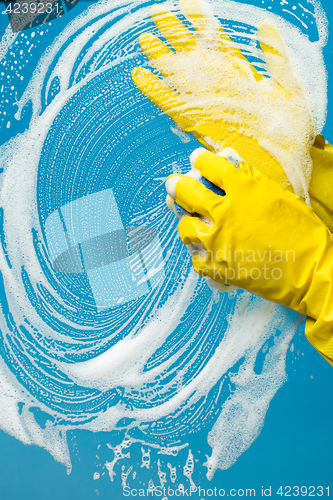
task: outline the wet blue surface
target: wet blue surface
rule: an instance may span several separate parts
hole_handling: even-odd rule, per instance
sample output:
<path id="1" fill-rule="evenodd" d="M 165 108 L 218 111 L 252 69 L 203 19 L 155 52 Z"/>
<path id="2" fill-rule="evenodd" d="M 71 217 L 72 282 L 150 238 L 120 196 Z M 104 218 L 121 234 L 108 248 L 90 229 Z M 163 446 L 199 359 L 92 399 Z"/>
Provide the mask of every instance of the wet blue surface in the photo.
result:
<path id="1" fill-rule="evenodd" d="M 169 119 L 162 115 L 147 101 L 140 108 L 141 117 L 150 117 L 150 126 L 128 127 L 128 122 L 136 123 L 137 89 L 130 85 L 126 103 L 126 119 L 119 99 L 111 102 L 106 87 L 116 86 L 121 74 L 102 74 L 92 86 L 84 87 L 69 103 L 55 121 L 47 137 L 39 166 L 38 201 L 40 219 L 49 248 L 54 247 L 53 256 L 57 257 L 69 247 L 63 229 L 74 239 L 69 246 L 78 245 L 97 236 L 126 228 L 148 207 L 158 206 L 165 194 L 162 180 L 170 173 L 171 159 L 185 172 L 189 169 L 188 155 L 199 144 L 192 138 L 184 144 L 170 129 Z M 307 342 L 301 328 L 295 338 L 295 351 L 288 354 L 287 365 L 288 382 L 281 388 L 271 402 L 262 432 L 251 446 L 229 470 L 217 471 L 211 483 L 205 478 L 204 455 L 212 453 L 207 443 L 207 431 L 218 413 L 218 408 L 229 395 L 228 390 L 217 384 L 206 405 L 185 414 L 177 430 L 167 420 L 160 422 L 165 444 L 175 443 L 178 437 L 184 435 L 198 464 L 193 475 L 194 482 L 206 490 L 223 488 L 227 492 L 232 489 L 256 488 L 256 497 L 261 496 L 261 488 L 272 487 L 272 498 L 281 498 L 277 493 L 279 486 L 332 486 L 333 446 L 332 403 L 333 370 Z M 116 477 L 112 483 L 103 464 L 113 459 L 113 451 L 106 444 L 116 445 L 122 437 L 122 429 L 111 434 L 74 430 L 67 433 L 73 466 L 71 474 L 67 475 L 64 466 L 56 463 L 47 452 L 34 446 L 26 446 L 2 432 L 0 436 L 0 496 L 6 500 L 34 500 L 111 498 L 117 500 L 123 497 L 120 478 L 122 464 L 126 470 L 134 465 L 138 471 L 138 487 L 146 488 L 151 477 L 158 484 L 158 458 L 166 471 L 169 460 L 181 477 L 188 452 L 187 447 L 176 457 L 165 457 L 152 450 L 150 471 L 140 467 L 142 454 L 140 443 L 131 446 L 131 458 L 124 459 L 115 466 Z M 86 327 L 101 325 L 94 338 L 81 340 L 79 330 L 66 330 L 66 326 L 53 318 L 47 319 L 57 332 L 65 332 L 78 349 L 70 351 L 67 345 L 60 345 L 57 354 L 60 358 L 64 352 L 70 362 L 85 360 L 87 347 L 97 353 L 102 351 L 99 341 L 106 337 L 105 320 L 114 331 L 128 318 L 135 324 L 140 303 L 153 295 L 155 284 L 150 280 L 145 280 L 142 290 L 127 290 L 126 308 L 120 304 L 118 315 L 111 316 L 104 308 L 114 306 L 103 293 L 103 279 L 116 268 L 123 277 L 129 271 L 128 262 L 107 264 L 104 275 L 101 267 L 87 270 L 81 248 L 83 272 L 58 274 L 58 291 L 65 301 L 72 305 L 82 298 L 81 308 L 76 314 L 76 320 Z M 66 395 L 63 374 L 59 374 L 57 391 L 60 395 L 73 396 L 73 400 L 64 398 L 57 406 L 66 421 L 83 411 L 86 419 L 119 400 L 119 391 L 101 392 L 73 386 Z M 101 197 L 110 192 L 116 201 L 112 217 L 105 219 L 112 225 L 104 228 L 92 224 L 88 226 L 80 219 L 76 222 L 66 215 L 66 208 L 84 199 L 94 200 L 96 192 L 101 205 Z M 26 78 L 45 47 L 61 29 L 85 7 L 83 0 L 67 14 L 52 22 L 50 30 L 32 56 L 25 73 Z M 21 120 L 8 130 L 3 122 L 0 134 L 3 143 L 28 125 L 31 110 L 27 104 Z M 179 349 L 195 315 L 193 309 L 167 346 L 171 351 Z M 88 136 L 81 128 L 89 113 L 99 133 L 91 147 L 83 148 Z M 328 117 L 324 132 L 328 140 L 333 140 L 333 115 L 329 115 L 333 88 L 330 80 Z M 164 228 L 148 217 L 143 222 L 157 231 L 157 242 L 163 242 L 159 254 L 167 249 L 163 239 Z M 222 337 L 225 326 L 217 304 L 210 320 L 218 326 Z M 325 54 L 330 79 L 333 73 L 332 42 L 328 41 Z M 144 439 L 147 434 L 154 443 L 154 431 L 158 442 L 159 433 L 150 425 L 144 433 L 134 432 L 135 437 Z M 64 123 L 75 129 L 73 144 L 68 144 L 62 128 Z M 51 416 L 36 409 L 34 418 L 42 427 Z M 34 391 L 31 381 L 17 368 L 16 375 L 24 386 Z M 209 293 L 203 289 L 194 307 L 203 308 Z M 126 404 L 143 405 L 136 394 L 126 394 Z M 147 157 L 147 141 L 152 151 L 163 150 L 162 158 Z M 47 222 L 54 213 L 60 215 L 49 232 L 55 237 L 48 236 Z M 205 344 L 202 338 L 202 349 L 212 349 L 220 340 L 218 336 Z M 149 270 L 149 263 L 140 261 L 138 279 Z M 40 316 L 47 317 L 47 310 L 42 301 L 35 305 Z M 328 1 L 322 3 L 329 18 L 333 20 L 333 9 Z M 48 95 L 49 102 L 58 93 L 56 80 Z M 109 347 L 127 333 L 121 331 L 108 342 Z M 0 30 L 5 31 L 8 16 L 0 16 Z M 52 409 L 52 402 L 47 393 L 39 398 Z M 76 155 L 82 155 L 79 174 L 75 166 Z M 75 116 L 81 102 L 86 104 L 81 116 Z M 179 250 L 188 267 L 189 260 L 180 244 Z M 29 340 L 29 333 L 27 329 L 20 334 L 24 341 Z M 93 472 L 105 473 L 99 480 L 93 480 Z M 175 280 L 181 276 L 182 269 L 175 266 Z M 161 290 L 162 301 L 168 298 L 167 288 Z M 116 135 L 120 138 L 116 145 L 107 139 Z M 43 356 L 39 353 L 37 362 L 45 368 Z M 130 68 L 125 63 L 121 70 L 128 76 Z M 156 187 L 152 192 L 150 183 L 156 178 Z M 102 106 L 93 98 L 98 95 L 103 102 Z M 184 486 L 189 488 L 189 482 L 183 477 Z M 25 279 L 29 294 L 29 275 Z M 152 366 L 158 361 L 153 358 L 149 361 Z M 75 390 L 83 402 L 76 400 Z M 46 291 L 41 293 L 46 304 Z M 63 189 L 55 189 L 61 181 Z M 71 297 L 63 291 L 72 290 Z M 8 114 L 14 113 L 8 104 Z"/>

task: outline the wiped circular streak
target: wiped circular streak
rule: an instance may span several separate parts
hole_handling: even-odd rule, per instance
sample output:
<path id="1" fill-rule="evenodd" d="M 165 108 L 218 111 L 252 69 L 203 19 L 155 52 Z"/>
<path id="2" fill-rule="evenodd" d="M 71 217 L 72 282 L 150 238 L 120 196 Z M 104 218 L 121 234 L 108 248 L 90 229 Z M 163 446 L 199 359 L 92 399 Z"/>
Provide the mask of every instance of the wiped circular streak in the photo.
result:
<path id="1" fill-rule="evenodd" d="M 1 354 L 16 378 L 17 399 L 28 408 L 36 406 L 48 414 L 51 424 L 46 426 L 44 441 L 30 436 L 38 444 L 52 450 L 50 437 L 57 422 L 64 430 L 78 426 L 93 430 L 112 430 L 123 417 L 135 418 L 128 431 L 160 444 L 172 444 L 195 427 L 206 427 L 213 453 L 207 465 L 211 477 L 216 467 L 227 468 L 251 444 L 261 429 L 270 400 L 285 379 L 285 358 L 288 345 L 296 327 L 295 314 L 244 293 L 220 296 L 218 301 L 206 285 L 192 274 L 189 258 L 176 236 L 176 224 L 164 203 L 163 179 L 167 176 L 173 163 L 185 172 L 188 168 L 185 158 L 192 146 L 170 133 L 170 123 L 129 84 L 129 71 L 141 56 L 137 51 L 137 36 L 150 23 L 148 7 L 129 14 L 121 4 L 110 13 L 108 2 L 102 2 L 89 8 L 62 33 L 42 58 L 19 103 L 17 118 L 28 101 L 33 100 L 33 113 L 29 129 L 12 139 L 0 149 L 5 170 L 1 195 L 4 241 L 0 262 L 6 300 L 2 300 L 1 331 Z M 48 214 L 62 203 L 110 186 L 117 190 L 117 175 L 122 174 L 125 185 L 135 178 L 133 199 L 120 192 L 125 218 L 138 224 L 148 223 L 158 232 L 164 253 L 166 279 L 141 300 L 115 310 L 96 311 L 90 297 L 78 292 L 80 283 L 72 276 L 61 276 L 53 270 L 48 257 L 43 225 Z M 118 164 L 113 175 L 99 169 L 91 155 L 95 143 L 102 144 L 108 153 L 128 146 L 131 154 Z M 248 413 L 256 416 L 249 427 L 238 436 L 239 443 L 223 448 L 221 437 L 232 444 Z M 120 102 L 125 100 L 128 110 L 117 121 L 109 122 Z M 146 168 L 151 142 L 160 149 L 156 162 Z M 57 459 L 69 463 L 64 448 L 60 446 L 52 451 Z M 266 356 L 259 352 L 271 336 L 274 340 Z M 132 161 L 137 149 L 139 168 L 132 164 L 124 172 L 124 163 Z M 84 162 L 95 165 L 90 178 L 84 175 Z M 123 125 L 135 143 L 132 150 L 123 132 Z M 56 185 L 58 191 L 48 199 L 47 188 Z M 262 354 L 262 369 L 257 373 L 254 366 Z M 222 392 L 227 380 L 232 386 L 231 392 Z M 19 418 L 29 420 L 30 414 L 25 409 Z M 59 86 L 59 92 L 51 96 L 53 83 Z M 70 134 L 76 125 L 79 134 L 74 139 Z M 134 121 L 127 121 L 131 110 L 135 110 Z M 126 53 L 119 56 L 123 39 Z M 136 139 L 139 130 L 144 139 Z M 239 400 L 247 403 L 239 409 Z M 123 84 L 116 90 L 115 81 Z M 158 431 L 153 425 L 158 421 Z"/>

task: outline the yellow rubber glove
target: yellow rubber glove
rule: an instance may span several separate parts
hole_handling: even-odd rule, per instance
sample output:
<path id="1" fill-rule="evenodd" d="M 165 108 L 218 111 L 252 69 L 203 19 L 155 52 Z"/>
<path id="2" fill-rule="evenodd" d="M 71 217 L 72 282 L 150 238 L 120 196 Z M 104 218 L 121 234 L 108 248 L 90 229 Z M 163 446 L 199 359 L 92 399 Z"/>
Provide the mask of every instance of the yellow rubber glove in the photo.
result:
<path id="1" fill-rule="evenodd" d="M 309 150 L 316 137 L 316 129 L 311 110 L 291 65 L 286 47 L 277 29 L 267 22 L 260 26 L 258 32 L 262 53 L 270 78 L 265 77 L 252 66 L 226 34 L 217 20 L 204 15 L 197 0 L 179 0 L 182 12 L 190 22 L 195 31 L 189 31 L 181 21 L 169 12 L 160 13 L 160 5 L 154 6 L 152 17 L 161 34 L 172 48 L 150 33 L 140 35 L 139 42 L 144 54 L 164 78 L 160 79 L 147 69 L 138 66 L 132 72 L 133 81 L 142 92 L 184 130 L 191 133 L 208 149 L 217 152 L 227 147 L 231 147 L 250 163 L 284 187 L 292 189 L 306 199 L 311 175 L 312 163 Z"/>
<path id="2" fill-rule="evenodd" d="M 193 267 L 200 276 L 208 276 L 216 282 L 241 287 L 266 299 L 289 307 L 307 316 L 306 335 L 315 348 L 333 365 L 333 236 L 311 208 L 298 196 L 285 189 L 245 162 L 241 162 L 238 167 L 221 156 L 199 149 L 191 155 L 191 164 L 205 178 L 226 192 L 226 196 L 219 196 L 192 177 L 175 175 L 170 176 L 167 182 L 168 195 L 188 212 L 195 215 L 183 217 L 179 224 L 179 233 L 183 243 L 200 249 L 192 256 Z"/>
<path id="3" fill-rule="evenodd" d="M 333 146 L 325 142 L 323 135 L 317 137 L 314 145 L 311 149 L 310 152 L 313 162 L 313 167 L 309 189 L 309 193 L 311 205 L 315 212 L 327 226 L 332 233 L 333 231 Z"/>

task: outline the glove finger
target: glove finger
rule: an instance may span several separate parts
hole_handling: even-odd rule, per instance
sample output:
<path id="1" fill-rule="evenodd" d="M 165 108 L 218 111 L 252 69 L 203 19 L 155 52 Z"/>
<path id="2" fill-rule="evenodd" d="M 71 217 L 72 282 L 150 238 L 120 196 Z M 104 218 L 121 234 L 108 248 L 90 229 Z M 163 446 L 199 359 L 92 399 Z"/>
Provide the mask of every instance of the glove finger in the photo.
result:
<path id="1" fill-rule="evenodd" d="M 185 17 L 189 20 L 191 24 L 198 34 L 202 36 L 203 38 L 212 39 L 221 27 L 219 21 L 213 17 L 208 18 L 203 12 L 201 6 L 197 0 L 179 0 L 181 10 Z M 229 39 L 230 43 L 232 41 Z"/>
<path id="2" fill-rule="evenodd" d="M 158 37 L 149 33 L 144 33 L 139 36 L 139 43 L 142 50 L 144 54 L 158 71 L 160 72 L 163 77 L 167 77 L 169 73 L 167 70 L 167 64 L 161 64 L 161 59 L 166 56 L 171 59 L 176 57 L 173 51 L 166 46 Z"/>
<path id="3" fill-rule="evenodd" d="M 250 164 L 243 160 L 238 163 L 238 167 L 233 163 L 229 161 L 224 157 L 207 151 L 202 148 L 199 148 L 190 155 L 190 160 L 192 167 L 197 168 L 205 178 L 217 186 L 223 189 L 228 196 L 228 186 L 235 183 L 239 184 L 246 178 L 253 178 L 259 180 L 267 185 L 271 186 L 272 180 L 259 170 L 251 166 Z"/>
<path id="4" fill-rule="evenodd" d="M 211 218 L 211 214 L 216 205 L 220 203 L 223 197 L 217 195 L 205 187 L 202 183 L 191 177 L 184 175 L 175 174 L 169 177 L 166 184 L 167 191 L 170 196 L 175 199 L 176 203 L 185 209 L 188 213 L 198 214 L 209 219 Z M 205 225 L 206 229 L 209 226 Z"/>
<path id="5" fill-rule="evenodd" d="M 268 21 L 261 23 L 261 24 L 258 30 L 258 37 L 266 65 L 272 78 L 283 87 L 290 88 L 298 88 L 299 86 L 294 74 L 294 72 L 289 60 L 284 42 L 279 32 L 275 26 Z"/>
<path id="6" fill-rule="evenodd" d="M 247 64 L 251 69 L 257 81 L 265 77 L 256 70 L 242 53 L 235 45 L 235 44 L 226 33 L 219 22 L 218 19 L 212 16 L 209 19 L 203 12 L 198 0 L 179 0 L 181 9 L 186 18 L 190 21 L 193 27 L 203 40 L 207 41 L 214 49 L 229 54 L 238 58 L 247 63 Z"/>
<path id="7" fill-rule="evenodd" d="M 186 18 L 191 22 L 191 24 L 196 31 L 204 40 L 211 41 L 214 46 L 214 49 L 223 51 L 224 52 L 229 52 L 242 58 L 244 57 L 240 50 L 235 46 L 230 38 L 223 29 L 217 18 L 211 16 L 208 18 L 203 12 L 198 0 L 179 0 L 181 9 Z"/>
<path id="8" fill-rule="evenodd" d="M 228 180 L 235 174 L 240 173 L 235 164 L 223 157 L 210 152 L 202 148 L 199 148 L 194 150 L 190 157 L 190 160 L 192 167 L 197 168 L 201 173 L 203 177 L 204 177 L 217 186 L 223 189 L 227 192 L 227 188 Z"/>
<path id="9" fill-rule="evenodd" d="M 181 126 L 185 131 L 193 130 L 195 123 L 187 116 L 185 111 L 186 103 L 180 98 L 178 94 L 174 91 L 165 83 L 156 76 L 150 71 L 145 68 L 137 67 L 132 70 L 131 76 L 134 83 L 145 96 L 162 111 Z"/>
<path id="10" fill-rule="evenodd" d="M 205 224 L 197 217 L 186 216 L 179 222 L 178 229 L 179 235 L 181 239 L 186 246 L 189 245 L 202 246 L 203 244 L 200 238 L 202 236 L 207 232 L 207 225 Z M 193 260 L 195 253 L 192 258 Z"/>
<path id="11" fill-rule="evenodd" d="M 179 19 L 171 14 L 171 12 L 161 12 L 160 8 L 156 3 L 152 8 L 152 19 L 162 35 L 173 48 L 178 52 L 186 51 L 187 52 L 196 48 L 197 44 L 194 36 Z"/>

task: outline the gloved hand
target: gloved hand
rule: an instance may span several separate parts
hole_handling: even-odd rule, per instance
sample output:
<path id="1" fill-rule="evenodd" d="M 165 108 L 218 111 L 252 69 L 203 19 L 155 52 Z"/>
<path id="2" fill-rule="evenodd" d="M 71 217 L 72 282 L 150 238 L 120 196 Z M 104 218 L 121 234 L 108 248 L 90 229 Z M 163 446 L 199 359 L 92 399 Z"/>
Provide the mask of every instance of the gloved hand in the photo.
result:
<path id="1" fill-rule="evenodd" d="M 180 5 L 183 13 L 191 23 L 195 31 L 188 30 L 183 23 L 169 12 L 161 13 L 157 4 L 153 9 L 153 19 L 160 32 L 175 51 L 171 49 L 157 37 L 147 32 L 139 36 L 140 46 L 150 62 L 166 80 L 163 81 L 146 68 L 135 68 L 132 72 L 133 81 L 142 92 L 184 130 L 191 133 L 208 149 L 217 152 L 227 147 L 231 147 L 250 163 L 283 186 L 306 198 L 311 174 L 312 163 L 309 151 L 317 133 L 310 107 L 292 68 L 285 45 L 276 28 L 267 22 L 259 26 L 258 37 L 270 79 L 266 77 L 252 66 L 226 34 L 217 19 L 205 17 L 197 0 L 180 0 Z"/>
<path id="2" fill-rule="evenodd" d="M 140 45 L 150 61 L 178 92 L 173 91 L 168 85 L 144 68 L 135 68 L 132 73 L 133 81 L 147 97 L 186 131 L 192 133 L 206 148 L 217 152 L 227 147 L 233 147 L 251 164 L 287 189 L 293 190 L 283 169 L 285 161 L 280 162 L 271 154 L 278 140 L 276 125 L 271 129 L 271 150 L 263 137 L 263 129 L 270 124 L 265 122 L 268 115 L 263 107 L 258 107 L 258 113 L 242 115 L 244 96 L 256 94 L 260 98 L 263 88 L 268 82 L 247 60 L 226 34 L 216 20 L 208 19 L 203 15 L 196 0 L 180 0 L 181 8 L 201 39 L 191 32 L 174 16 L 167 13 L 161 16 L 156 6 L 153 15 L 156 25 L 175 50 L 176 55 L 156 37 L 147 33 L 140 36 Z M 314 125 L 309 112 L 304 122 L 308 129 L 300 133 L 303 125 L 294 120 L 295 106 L 289 106 L 288 88 L 295 89 L 290 94 L 299 99 L 301 108 L 306 109 L 306 103 L 302 92 L 297 91 L 297 85 L 280 36 L 274 27 L 266 24 L 259 29 L 258 34 L 271 76 L 271 84 L 266 87 L 266 94 L 272 106 L 278 106 L 278 113 L 287 114 L 287 124 L 292 123 L 292 141 L 301 143 L 309 149 L 313 165 L 309 189 L 310 202 L 315 212 L 333 232 L 333 147 L 325 143 L 323 136 L 317 136 L 314 145 L 310 147 L 313 141 Z M 278 146 L 282 151 L 290 146 L 289 131 L 286 136 L 281 135 Z M 307 184 L 311 160 L 307 158 L 301 169 Z M 232 104 L 240 107 L 237 116 L 228 105 Z M 203 50 L 209 45 L 209 55 Z M 300 160 L 294 151 L 299 166 Z M 252 103 L 257 104 L 257 97 Z"/>
<path id="3" fill-rule="evenodd" d="M 205 178 L 225 191 L 226 196 L 219 196 L 192 177 L 173 175 L 168 178 L 167 189 L 169 197 L 194 216 L 183 216 L 179 224 L 179 233 L 184 244 L 193 246 L 198 249 L 192 256 L 193 267 L 200 276 L 207 276 L 219 283 L 236 285 L 269 300 L 289 307 L 308 316 L 306 334 L 311 343 L 333 364 L 333 236 L 311 208 L 298 196 L 285 189 L 245 162 L 240 163 L 239 168 L 224 158 L 199 148 L 191 156 L 191 165 Z"/>

